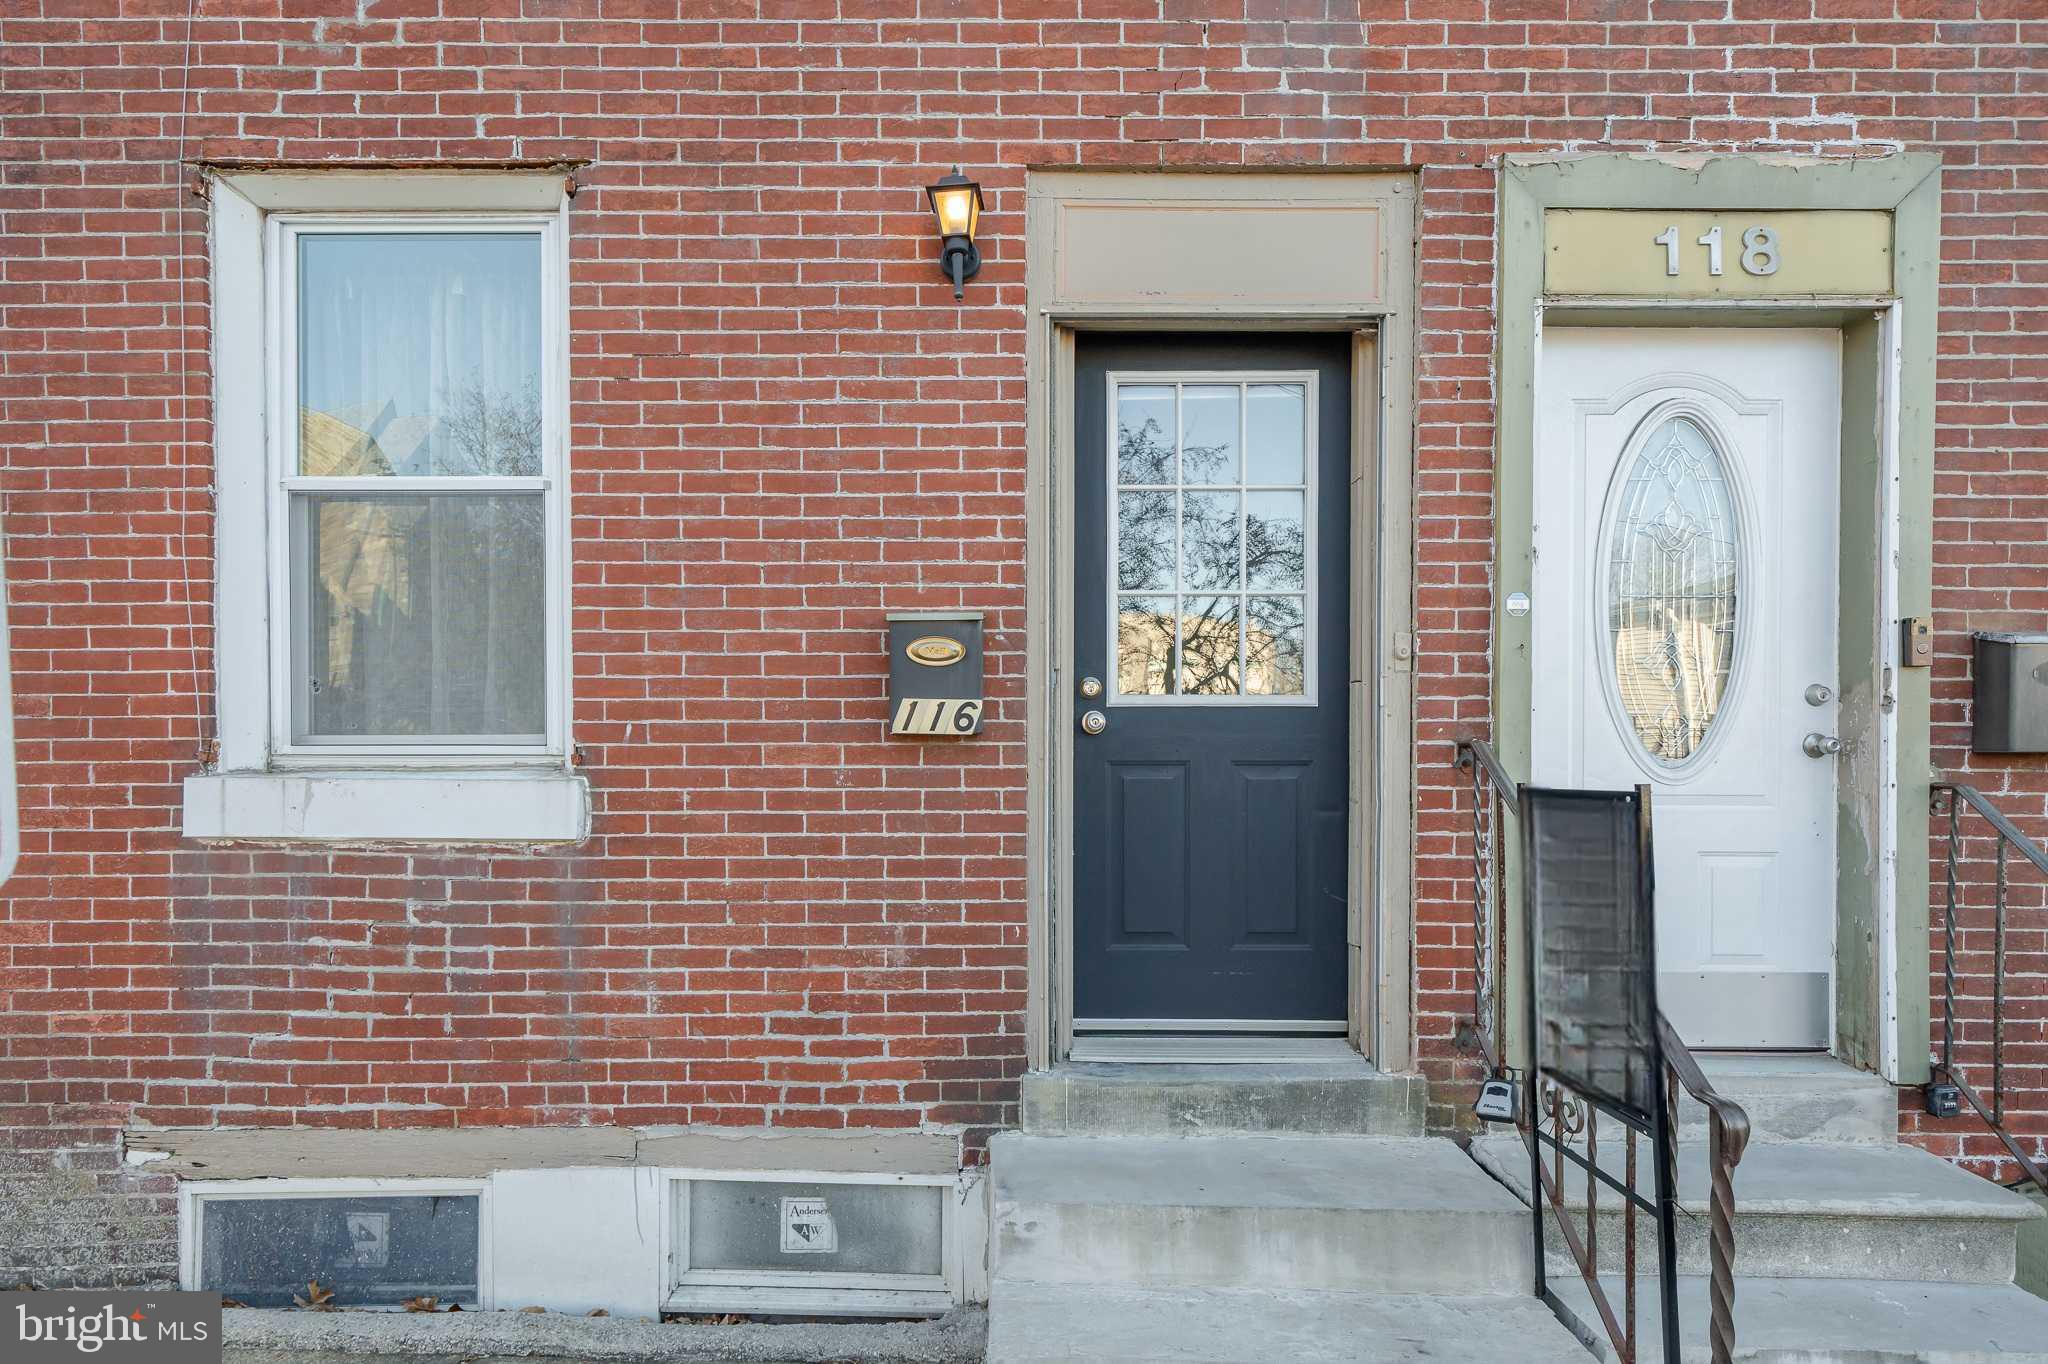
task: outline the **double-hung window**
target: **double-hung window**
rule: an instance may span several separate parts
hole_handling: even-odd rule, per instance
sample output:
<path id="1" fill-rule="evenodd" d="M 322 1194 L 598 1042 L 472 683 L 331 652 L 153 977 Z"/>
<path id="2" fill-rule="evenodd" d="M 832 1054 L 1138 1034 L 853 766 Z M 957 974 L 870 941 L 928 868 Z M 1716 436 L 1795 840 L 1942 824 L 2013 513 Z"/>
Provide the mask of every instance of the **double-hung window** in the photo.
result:
<path id="1" fill-rule="evenodd" d="M 351 841 L 570 842 L 588 831 L 588 790 L 570 760 L 566 611 L 566 203 L 561 172 L 227 172 L 213 178 L 211 241 L 215 370 L 217 752 L 211 768 L 186 780 L 185 832 L 199 838 Z"/>
<path id="2" fill-rule="evenodd" d="M 272 537 L 273 721 L 281 755 L 543 754 L 559 750 L 558 599 L 551 527 L 561 511 L 556 459 L 562 415 L 550 400 L 556 316 L 551 219 L 419 217 L 280 217 L 273 220 L 275 324 Z"/>

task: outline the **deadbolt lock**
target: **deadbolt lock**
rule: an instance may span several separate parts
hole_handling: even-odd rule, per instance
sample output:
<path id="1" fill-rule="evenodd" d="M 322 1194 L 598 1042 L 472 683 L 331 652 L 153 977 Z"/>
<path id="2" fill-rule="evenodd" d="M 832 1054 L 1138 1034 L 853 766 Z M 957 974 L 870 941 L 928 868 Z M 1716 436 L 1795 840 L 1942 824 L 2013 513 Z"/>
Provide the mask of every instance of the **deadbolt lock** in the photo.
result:
<path id="1" fill-rule="evenodd" d="M 1833 698 L 1832 690 L 1824 684 L 1815 683 L 1808 686 L 1804 692 L 1804 699 L 1809 706 L 1818 707 L 1825 705 Z"/>
<path id="2" fill-rule="evenodd" d="M 1100 679 L 1093 676 L 1087 676 L 1080 681 L 1078 689 L 1082 697 L 1092 699 L 1101 696 L 1104 689 Z"/>

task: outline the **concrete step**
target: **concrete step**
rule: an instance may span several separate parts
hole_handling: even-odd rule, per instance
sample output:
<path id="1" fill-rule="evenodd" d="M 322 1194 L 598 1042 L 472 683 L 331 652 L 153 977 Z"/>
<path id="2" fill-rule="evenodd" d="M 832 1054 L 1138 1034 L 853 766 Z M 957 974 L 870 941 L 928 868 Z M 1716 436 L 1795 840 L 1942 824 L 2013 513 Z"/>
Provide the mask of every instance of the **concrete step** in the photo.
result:
<path id="1" fill-rule="evenodd" d="M 1527 1293 L 1533 1282 L 1533 1258 L 1523 1213 L 1511 1196 L 1444 1139 L 1241 1136 L 1186 1138 L 1053 1137 L 1001 1132 L 990 1143 L 995 1278 L 1138 1287 L 1207 1286 L 1479 1295 Z"/>
<path id="2" fill-rule="evenodd" d="M 1915 1147 L 1859 1144 L 1781 1142 L 1752 1145 L 1735 1172 L 1735 1247 L 1737 1272 L 1760 1277 L 1845 1278 L 1991 1284 L 2008 1283 L 2014 1275 L 2016 1231 L 2044 1214 L 2028 1201 Z M 1680 1215 L 1677 1226 L 1680 1272 L 1703 1273 L 1708 1269 L 1708 1167 L 1705 1143 L 1681 1142 L 1678 1156 Z M 1530 1185 L 1527 1151 L 1517 1135 L 1493 1135 L 1472 1144 L 1473 1158 L 1522 1198 Z M 1619 1269 L 1623 1254 L 1618 1195 L 1604 1188 L 1599 1198 L 1602 1268 Z M 1563 1193 L 1574 1213 L 1585 1207 L 1586 1178 L 1567 1163 Z M 1600 1143 L 1601 1166 L 1620 1179 L 1626 1164 L 1621 1142 Z M 1639 1245 L 1654 1258 L 1654 1227 L 1646 1216 L 1639 1220 Z M 1644 1142 L 1637 1186 L 1648 1193 L 1654 1186 Z M 1562 1237 L 1551 1236 L 1563 1255 Z"/>
<path id="3" fill-rule="evenodd" d="M 2012 1285 L 1945 1284 L 1860 1279 L 1738 1278 L 1735 1298 L 1736 1358 L 1751 1364 L 2048 1364 L 2048 1303 Z M 1703 1276 L 1682 1276 L 1678 1284 L 1681 1348 L 1685 1364 L 1709 1364 L 1709 1281 Z M 1563 1318 L 1603 1362 L 1615 1359 L 1584 1281 L 1573 1273 L 1550 1281 Z M 1658 1285 L 1653 1274 L 1639 1281 L 1638 1360 L 1645 1364 L 1662 1362 Z M 1607 1277 L 1602 1286 L 1617 1314 L 1623 1299 L 1620 1278 Z"/>
<path id="4" fill-rule="evenodd" d="M 1699 1054 L 1700 1066 L 1719 1092 L 1741 1104 L 1749 1115 L 1754 1141 L 1820 1141 L 1871 1144 L 1895 1144 L 1898 1132 L 1898 1092 L 1885 1080 L 1821 1054 Z M 1706 1139 L 1706 1109 L 1681 1090 L 1676 1116 L 1681 1138 Z M 1603 1117 L 1602 1139 L 1620 1126 Z"/>
<path id="5" fill-rule="evenodd" d="M 1025 1074 L 1022 1095 L 1022 1121 L 1025 1132 L 1047 1135 L 1106 1136 L 1178 1136 L 1253 1133 L 1305 1135 L 1421 1136 L 1426 1116 L 1427 1082 L 1420 1076 L 1386 1074 L 1352 1052 L 1347 1061 L 1231 1064 L 1072 1064 Z"/>
<path id="6" fill-rule="evenodd" d="M 1530 1297 L 1467 1297 L 1219 1288 L 1155 1289 L 997 1280 L 992 1289 L 987 1360 L 992 1364 L 1308 1364 L 1436 1364 L 1446 1361 L 1512 1361 L 1516 1364 L 1587 1364 L 1591 1356 L 1545 1305 Z"/>

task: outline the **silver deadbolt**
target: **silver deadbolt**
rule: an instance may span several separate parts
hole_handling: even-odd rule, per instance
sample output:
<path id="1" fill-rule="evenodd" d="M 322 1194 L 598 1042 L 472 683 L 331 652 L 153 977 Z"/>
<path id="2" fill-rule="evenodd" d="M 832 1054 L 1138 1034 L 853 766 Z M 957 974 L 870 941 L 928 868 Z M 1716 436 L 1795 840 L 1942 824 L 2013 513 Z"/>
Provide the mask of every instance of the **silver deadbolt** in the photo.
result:
<path id="1" fill-rule="evenodd" d="M 1099 697 L 1102 693 L 1103 686 L 1099 678 L 1092 676 L 1082 678 L 1079 684 L 1079 692 L 1082 697 L 1091 699 Z"/>
<path id="2" fill-rule="evenodd" d="M 1808 757 L 1818 759 L 1841 753 L 1843 745 L 1839 737 L 1823 735 L 1815 731 L 1806 735 L 1802 742 L 1802 749 Z"/>
<path id="3" fill-rule="evenodd" d="M 1815 683 L 1806 687 L 1803 694 L 1805 702 L 1810 706 L 1817 707 L 1825 705 L 1834 698 L 1830 688 L 1823 684 Z"/>
<path id="4" fill-rule="evenodd" d="M 1080 721 L 1081 729 L 1089 735 L 1097 735 L 1103 732 L 1107 727 L 1108 722 L 1107 717 L 1102 711 L 1091 709 L 1083 714 Z"/>

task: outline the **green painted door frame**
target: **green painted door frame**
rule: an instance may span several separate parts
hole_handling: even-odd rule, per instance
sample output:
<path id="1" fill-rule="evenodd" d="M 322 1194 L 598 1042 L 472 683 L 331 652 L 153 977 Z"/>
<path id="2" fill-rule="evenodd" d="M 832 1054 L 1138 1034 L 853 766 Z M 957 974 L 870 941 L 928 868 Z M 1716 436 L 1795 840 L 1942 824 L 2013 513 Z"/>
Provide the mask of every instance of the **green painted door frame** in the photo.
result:
<path id="1" fill-rule="evenodd" d="M 1928 1062 L 1928 859 L 1925 852 L 1931 779 L 1928 672 L 1896 667 L 1896 618 L 1931 614 L 1935 365 L 1940 247 L 1940 159 L 1926 153 L 1847 160 L 1616 153 L 1505 159 L 1499 174 L 1494 742 L 1509 773 L 1526 780 L 1532 755 L 1531 617 L 1506 614 L 1508 595 L 1531 590 L 1535 389 L 1540 332 L 1561 325 L 1813 325 L 1840 329 L 1843 339 L 1841 676 L 1844 738 L 1874 740 L 1890 717 L 1893 762 L 1885 767 L 1845 762 L 1840 810 L 1835 998 L 1837 1055 L 1905 1085 L 1925 1082 Z M 1893 286 L 1890 295 L 1869 298 L 1787 297 L 1758 301 L 1546 298 L 1544 212 L 1553 208 L 1715 211 L 1879 210 L 1892 214 Z M 1524 1056 L 1518 1032 L 1522 936 L 1518 887 L 1512 866 L 1506 894 L 1510 1055 Z M 1880 618 L 1886 541 L 1895 566 L 1892 607 Z"/>

